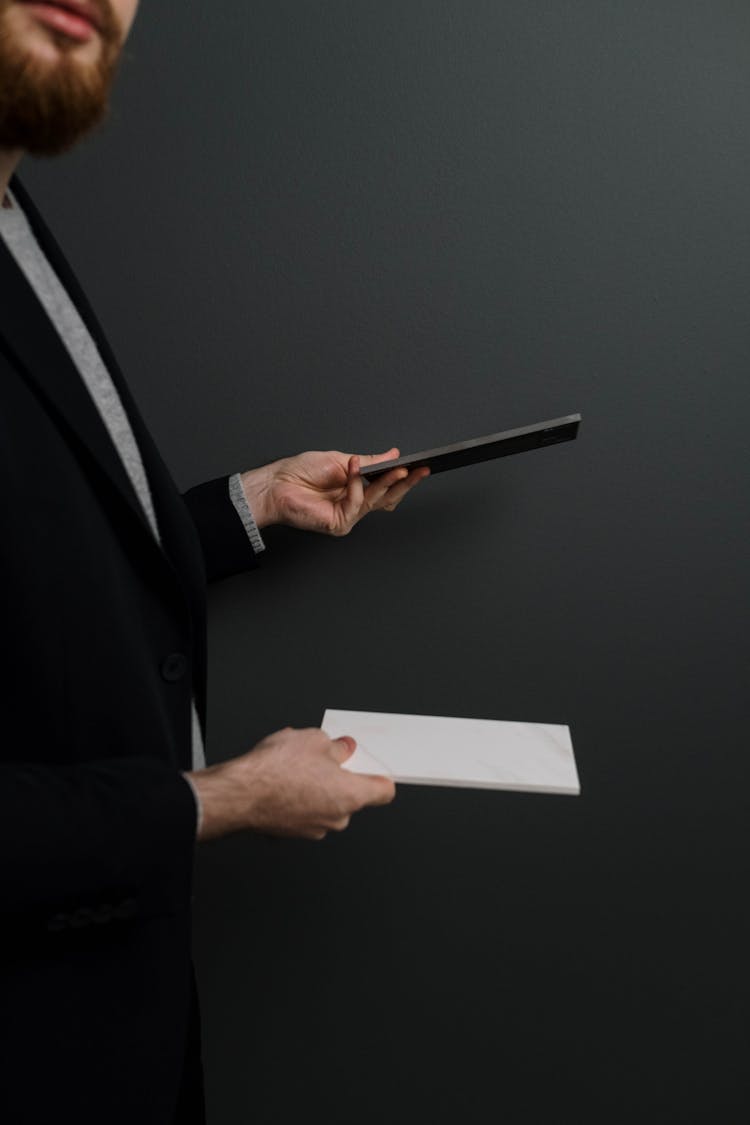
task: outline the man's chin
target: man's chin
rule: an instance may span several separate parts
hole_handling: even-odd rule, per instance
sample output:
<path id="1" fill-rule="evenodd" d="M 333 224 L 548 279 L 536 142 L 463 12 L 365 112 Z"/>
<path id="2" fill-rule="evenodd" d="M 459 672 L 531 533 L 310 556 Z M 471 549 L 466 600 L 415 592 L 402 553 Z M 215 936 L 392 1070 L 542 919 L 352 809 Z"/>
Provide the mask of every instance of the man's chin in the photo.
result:
<path id="1" fill-rule="evenodd" d="M 0 11 L 0 148 L 21 149 L 33 155 L 54 156 L 66 152 L 106 117 L 109 93 L 117 63 L 117 52 L 107 46 L 97 33 L 85 42 L 79 42 L 35 21 L 25 23 L 15 18 L 23 5 L 15 4 Z"/>

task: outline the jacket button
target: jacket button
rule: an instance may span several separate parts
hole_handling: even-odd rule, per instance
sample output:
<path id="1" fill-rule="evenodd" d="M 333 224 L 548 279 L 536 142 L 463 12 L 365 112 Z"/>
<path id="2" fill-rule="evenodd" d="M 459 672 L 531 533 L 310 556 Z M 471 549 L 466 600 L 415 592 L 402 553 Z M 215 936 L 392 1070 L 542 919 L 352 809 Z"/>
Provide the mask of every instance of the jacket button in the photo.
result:
<path id="1" fill-rule="evenodd" d="M 104 903 L 92 908 L 91 914 L 93 923 L 98 924 L 103 924 L 111 921 L 112 917 L 113 909 L 112 905 L 108 903 Z"/>
<path id="2" fill-rule="evenodd" d="M 90 924 L 92 920 L 92 913 L 91 908 L 81 907 L 72 912 L 69 916 L 69 923 L 72 928 L 80 928 Z"/>
<path id="3" fill-rule="evenodd" d="M 112 909 L 112 917 L 121 920 L 127 920 L 133 918 L 137 911 L 137 904 L 135 899 L 131 898 L 126 898 Z"/>
<path id="4" fill-rule="evenodd" d="M 176 652 L 168 655 L 163 661 L 161 667 L 161 673 L 164 679 L 169 682 L 176 682 L 183 678 L 187 669 L 187 660 L 183 653 Z"/>

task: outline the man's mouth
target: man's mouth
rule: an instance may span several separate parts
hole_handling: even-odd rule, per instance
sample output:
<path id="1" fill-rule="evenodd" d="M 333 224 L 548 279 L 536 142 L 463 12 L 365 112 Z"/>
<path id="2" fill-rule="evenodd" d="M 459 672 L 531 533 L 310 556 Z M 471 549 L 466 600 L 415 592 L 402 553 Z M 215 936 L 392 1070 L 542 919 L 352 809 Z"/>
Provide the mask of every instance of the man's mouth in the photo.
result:
<path id="1" fill-rule="evenodd" d="M 37 18 L 48 26 L 76 40 L 87 41 L 96 33 L 101 31 L 101 24 L 96 7 L 85 0 L 63 0 L 52 2 L 37 2 L 37 0 L 20 0 L 23 5 L 32 11 Z"/>

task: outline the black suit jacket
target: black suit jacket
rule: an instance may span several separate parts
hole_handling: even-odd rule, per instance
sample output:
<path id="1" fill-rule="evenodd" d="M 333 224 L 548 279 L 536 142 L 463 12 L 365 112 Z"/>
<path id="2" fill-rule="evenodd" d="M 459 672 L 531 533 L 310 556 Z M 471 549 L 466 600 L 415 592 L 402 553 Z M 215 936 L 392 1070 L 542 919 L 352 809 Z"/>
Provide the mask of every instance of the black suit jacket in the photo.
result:
<path id="1" fill-rule="evenodd" d="M 74 365 L 10 253 L 0 238 L 0 594 L 2 598 L 0 790 L 0 937 L 3 981 L 0 996 L 0 1120 L 11 1125 L 67 1120 L 112 1125 L 167 1125 L 172 1121 L 183 1061 L 190 993 L 190 907 L 196 816 L 193 794 L 179 771 L 191 768 L 191 691 L 205 732 L 206 686 L 205 582 L 255 566 L 255 555 L 227 493 L 226 476 L 180 494 L 153 444 L 87 300 L 20 182 L 11 185 L 55 271 L 69 292 L 100 350 L 131 422 L 152 492 L 164 547 L 157 545 L 120 458 Z"/>

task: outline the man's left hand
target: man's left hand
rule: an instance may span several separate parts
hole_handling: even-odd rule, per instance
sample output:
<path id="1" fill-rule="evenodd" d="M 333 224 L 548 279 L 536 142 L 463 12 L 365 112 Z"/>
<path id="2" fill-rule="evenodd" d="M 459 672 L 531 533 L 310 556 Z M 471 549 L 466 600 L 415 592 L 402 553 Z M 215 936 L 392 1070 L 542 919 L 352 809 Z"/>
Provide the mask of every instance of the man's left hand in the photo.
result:
<path id="1" fill-rule="evenodd" d="M 299 529 L 339 536 L 346 535 L 360 519 L 372 511 L 393 511 L 409 491 L 430 473 L 429 468 L 423 467 L 409 471 L 404 467 L 394 468 L 368 482 L 360 475 L 360 467 L 399 458 L 399 450 L 395 447 L 380 455 L 356 455 L 335 451 L 302 453 L 241 474 L 242 487 L 259 530 L 272 524 L 283 524 Z"/>

